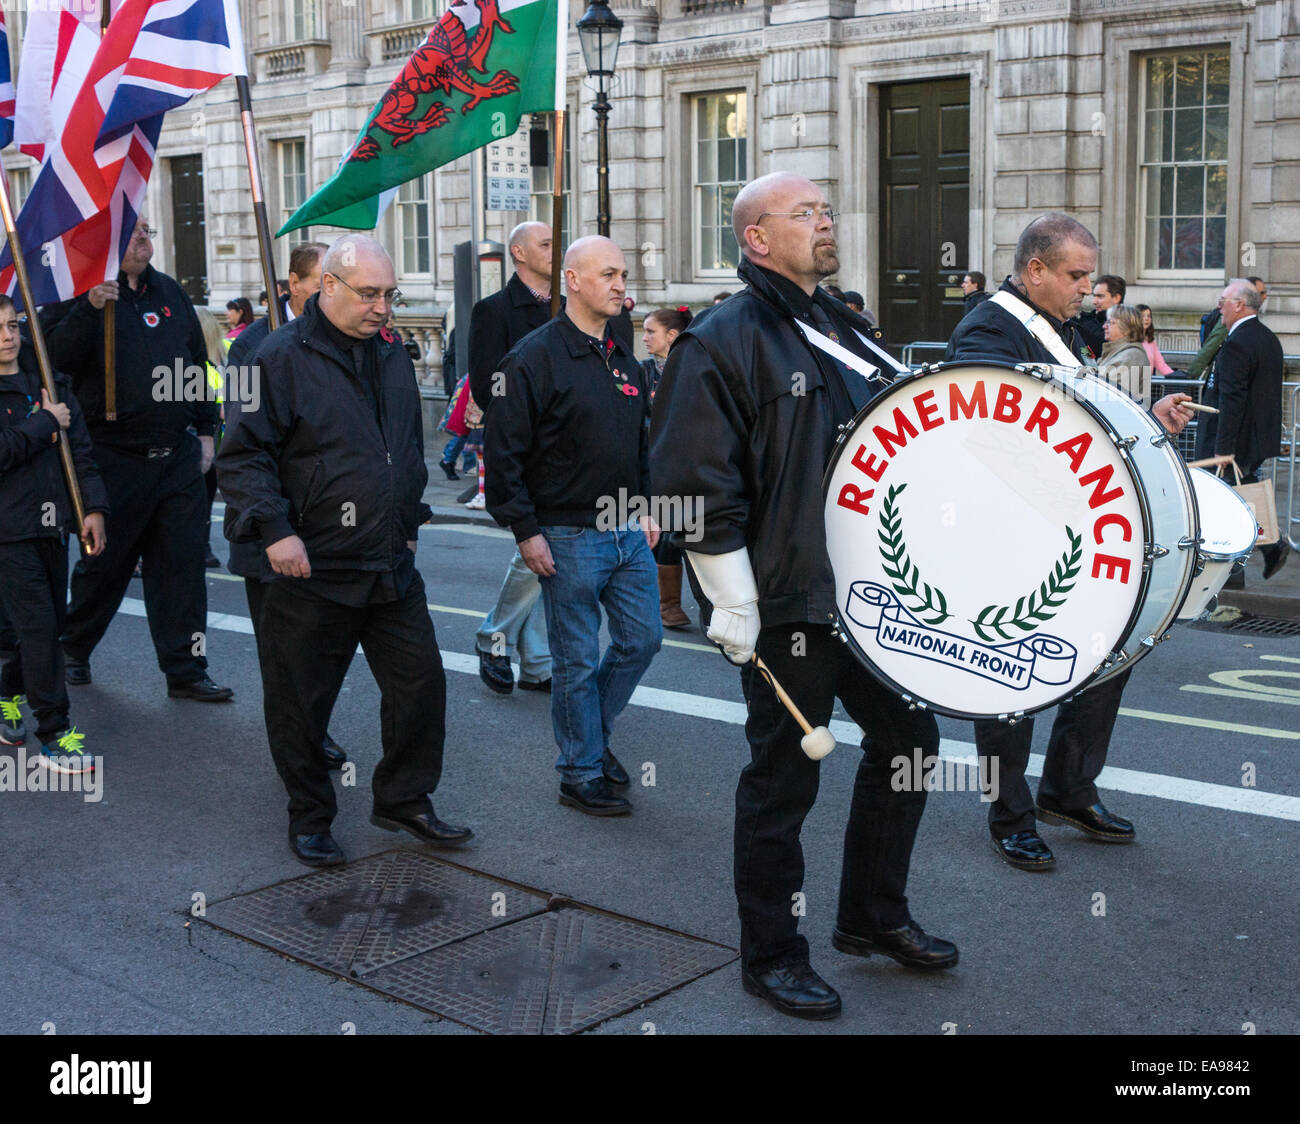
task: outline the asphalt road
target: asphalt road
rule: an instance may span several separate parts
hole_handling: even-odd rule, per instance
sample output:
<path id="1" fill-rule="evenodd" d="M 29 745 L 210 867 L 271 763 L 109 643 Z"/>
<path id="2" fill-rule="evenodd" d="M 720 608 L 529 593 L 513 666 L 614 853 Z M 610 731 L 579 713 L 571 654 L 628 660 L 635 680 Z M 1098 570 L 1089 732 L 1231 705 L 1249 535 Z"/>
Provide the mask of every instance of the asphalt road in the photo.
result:
<path id="1" fill-rule="evenodd" d="M 826 1025 L 787 1020 L 741 991 L 735 964 L 599 1028 L 598 1033 L 748 1033 L 1240 1033 L 1247 1022 L 1262 1034 L 1299 1031 L 1296 854 L 1300 839 L 1300 647 L 1293 638 L 1263 638 L 1200 627 L 1182 628 L 1135 670 L 1101 782 L 1108 807 L 1135 820 L 1139 840 L 1126 848 L 1093 843 L 1067 828 L 1042 828 L 1059 861 L 1055 872 L 1032 875 L 1005 867 L 991 851 L 977 793 L 934 792 L 917 841 L 909 890 L 915 918 L 960 945 L 961 965 L 936 977 L 910 973 L 883 959 L 856 960 L 830 949 L 841 841 L 857 750 L 843 743 L 824 763 L 820 798 L 805 827 L 807 916 L 802 923 L 817 967 L 844 997 L 844 1017 Z M 1 793 L 0 950 L 7 974 L 0 1033 L 121 1033 L 336 1033 L 349 1021 L 359 1034 L 467 1031 L 187 919 L 194 893 L 213 901 L 303 874 L 285 846 L 284 795 L 266 750 L 258 672 L 241 582 L 211 570 L 208 652 L 213 678 L 236 689 L 235 702 L 218 706 L 167 699 L 142 614 L 138 581 L 93 660 L 94 685 L 73 691 L 73 717 L 104 761 L 102 801 L 87 804 L 78 793 Z M 748 754 L 740 724 L 738 674 L 695 633 L 674 633 L 642 682 L 649 691 L 624 712 L 613 747 L 634 776 L 632 816 L 596 821 L 558 805 L 548 697 L 492 695 L 473 672 L 473 630 L 493 602 L 513 545 L 505 534 L 478 524 L 423 527 L 419 558 L 449 676 L 447 761 L 435 804 L 444 819 L 471 824 L 478 838 L 456 858 L 482 871 L 733 946 L 738 937 L 730 875 L 734 778 Z M 342 789 L 335 835 L 352 859 L 408 844 L 369 825 L 369 772 L 380 755 L 377 687 L 360 656 L 350 671 L 330 729 L 358 764 L 357 787 Z M 970 725 L 941 719 L 945 754 L 972 753 Z M 1038 722 L 1034 749 L 1043 752 L 1049 723 Z M 646 764 L 654 764 L 654 787 L 636 783 Z"/>

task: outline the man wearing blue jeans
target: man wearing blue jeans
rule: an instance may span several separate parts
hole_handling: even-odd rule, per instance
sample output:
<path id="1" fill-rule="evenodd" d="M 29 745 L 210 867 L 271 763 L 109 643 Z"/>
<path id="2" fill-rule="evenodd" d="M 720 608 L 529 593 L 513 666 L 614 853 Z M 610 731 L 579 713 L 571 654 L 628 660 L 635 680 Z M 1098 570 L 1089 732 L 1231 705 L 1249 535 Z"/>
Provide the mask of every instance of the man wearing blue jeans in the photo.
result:
<path id="1" fill-rule="evenodd" d="M 630 778 L 610 750 L 612 727 L 661 644 L 657 568 L 651 553 L 660 532 L 643 505 L 650 492 L 647 425 L 649 393 L 641 368 L 630 349 L 610 332 L 609 320 L 620 311 L 625 294 L 626 266 L 622 251 L 607 238 L 596 236 L 576 240 L 563 260 L 568 298 L 563 313 L 522 340 L 504 360 L 505 388 L 486 416 L 486 503 L 495 520 L 513 531 L 524 566 L 540 578 L 552 659 L 552 716 L 559 752 L 560 802 L 594 816 L 630 813 L 631 803 L 614 789 L 627 786 Z M 602 658 L 598 640 L 603 605 L 612 642 Z"/>

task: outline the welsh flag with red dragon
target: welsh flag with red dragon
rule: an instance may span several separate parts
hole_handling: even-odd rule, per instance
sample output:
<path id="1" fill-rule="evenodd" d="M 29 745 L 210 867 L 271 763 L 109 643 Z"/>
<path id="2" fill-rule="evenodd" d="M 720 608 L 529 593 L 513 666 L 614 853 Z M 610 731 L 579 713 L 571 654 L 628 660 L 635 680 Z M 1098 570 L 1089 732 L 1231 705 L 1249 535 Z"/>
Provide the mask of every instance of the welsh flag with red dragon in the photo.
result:
<path id="1" fill-rule="evenodd" d="M 453 0 L 450 7 L 415 50 L 374 109 L 334 175 L 295 212 L 276 235 L 313 224 L 368 230 L 375 226 L 382 193 L 511 133 L 517 129 L 522 114 L 554 110 L 558 0 Z"/>

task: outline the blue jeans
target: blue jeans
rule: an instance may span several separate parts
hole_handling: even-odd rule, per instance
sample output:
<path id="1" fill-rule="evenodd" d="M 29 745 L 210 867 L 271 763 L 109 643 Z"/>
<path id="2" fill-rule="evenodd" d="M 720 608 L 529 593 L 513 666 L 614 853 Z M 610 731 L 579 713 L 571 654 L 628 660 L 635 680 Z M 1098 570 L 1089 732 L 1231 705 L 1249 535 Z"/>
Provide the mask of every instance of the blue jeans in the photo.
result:
<path id="1" fill-rule="evenodd" d="M 457 456 L 462 450 L 469 435 L 467 434 L 462 435 L 452 434 L 444 449 L 440 459 L 442 464 L 454 466 Z"/>
<path id="2" fill-rule="evenodd" d="M 612 727 L 660 647 L 662 638 L 656 565 L 641 529 L 635 523 L 616 532 L 569 526 L 542 527 L 554 560 L 556 575 L 540 579 L 553 659 L 552 718 L 559 754 L 556 765 L 564 783 L 578 784 L 601 776 L 603 751 L 610 745 Z M 611 643 L 601 659 L 599 636 L 602 604 L 605 608 Z"/>
<path id="3" fill-rule="evenodd" d="M 541 682 L 552 677 L 552 662 L 548 642 L 545 610 L 539 599 L 541 589 L 538 578 L 523 562 L 517 550 L 510 564 L 495 606 L 484 620 L 476 635 L 476 647 L 481 654 L 509 655 L 509 649 L 514 648 L 519 656 L 521 681 Z"/>

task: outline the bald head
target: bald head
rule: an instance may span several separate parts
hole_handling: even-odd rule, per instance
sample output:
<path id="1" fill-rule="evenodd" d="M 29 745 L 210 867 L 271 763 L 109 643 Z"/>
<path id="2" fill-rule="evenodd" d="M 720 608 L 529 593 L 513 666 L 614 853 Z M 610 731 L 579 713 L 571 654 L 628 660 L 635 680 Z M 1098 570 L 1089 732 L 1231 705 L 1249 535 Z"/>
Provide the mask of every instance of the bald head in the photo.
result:
<path id="1" fill-rule="evenodd" d="M 797 193 L 819 192 L 809 180 L 793 172 L 779 171 L 758 178 L 745 185 L 738 194 L 733 202 L 732 225 L 738 246 L 744 251 L 746 247 L 745 228 L 755 224 L 762 213 L 780 208 L 771 205 L 773 200 L 783 196 L 792 189 Z"/>
<path id="2" fill-rule="evenodd" d="M 1262 307 L 1262 298 L 1256 287 L 1249 279 L 1237 278 L 1230 280 L 1222 292 L 1218 304 L 1224 324 L 1230 328 L 1238 321 L 1252 315 L 1257 315 Z"/>
<path id="3" fill-rule="evenodd" d="M 328 247 L 321 265 L 322 271 L 347 280 L 351 279 L 351 272 L 361 261 L 386 263 L 391 270 L 392 264 L 389 254 L 379 242 L 369 236 L 357 234 L 351 234 L 339 238 Z"/>
<path id="4" fill-rule="evenodd" d="M 365 235 L 353 234 L 339 238 L 327 249 L 321 264 L 320 310 L 335 327 L 345 334 L 360 339 L 367 339 L 379 332 L 392 312 L 392 296 L 396 291 L 395 271 L 391 258 L 380 243 Z"/>
<path id="5" fill-rule="evenodd" d="M 581 238 L 572 243 L 565 255 L 563 265 L 569 315 L 574 322 L 591 336 L 602 335 L 606 321 L 620 312 L 626 292 L 626 260 L 620 248 L 610 238 L 594 235 Z"/>
<path id="6" fill-rule="evenodd" d="M 792 172 L 773 172 L 742 187 L 734 202 L 732 216 L 733 231 L 743 255 L 754 263 L 789 278 L 811 295 L 820 279 L 831 275 L 839 269 L 833 219 L 821 189 L 807 178 Z"/>
<path id="7" fill-rule="evenodd" d="M 532 289 L 542 292 L 550 292 L 553 246 L 551 229 L 547 224 L 536 221 L 527 221 L 517 225 L 509 234 L 508 250 L 518 275 Z"/>

